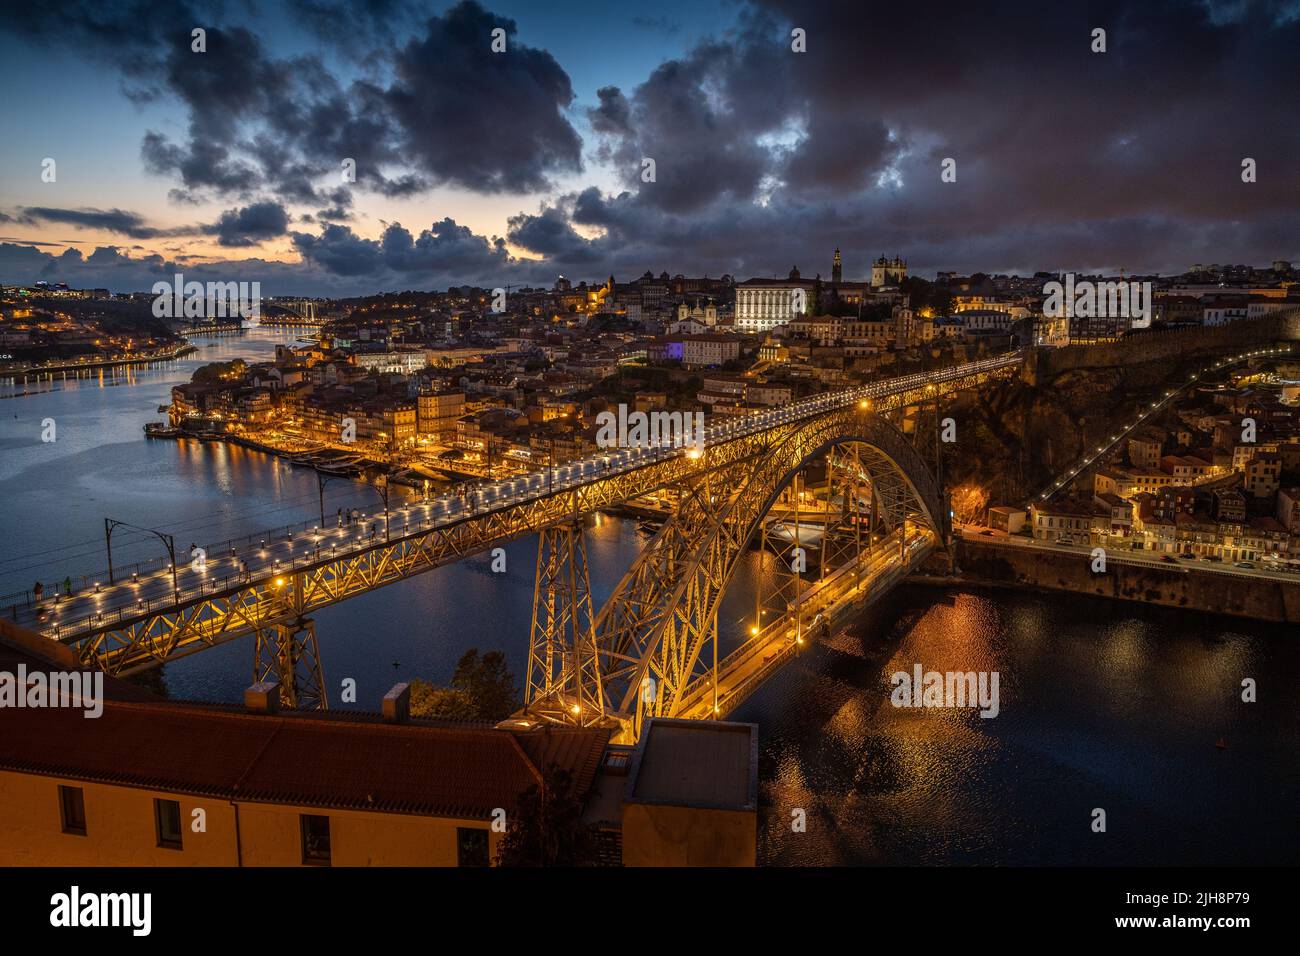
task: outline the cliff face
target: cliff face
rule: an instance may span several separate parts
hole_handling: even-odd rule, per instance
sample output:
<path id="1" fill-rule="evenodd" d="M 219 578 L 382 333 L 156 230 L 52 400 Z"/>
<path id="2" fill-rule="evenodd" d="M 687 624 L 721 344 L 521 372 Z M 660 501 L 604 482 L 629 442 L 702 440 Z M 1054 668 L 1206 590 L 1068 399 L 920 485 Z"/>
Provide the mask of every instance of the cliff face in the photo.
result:
<path id="1" fill-rule="evenodd" d="M 995 381 L 984 387 L 954 396 L 943 408 L 940 415 L 953 418 L 957 425 L 957 442 L 943 446 L 945 486 L 975 485 L 988 492 L 990 504 L 1016 504 L 1035 494 L 1081 458 L 1135 419 L 1174 384 L 1185 381 L 1195 363 L 1165 359 L 1113 367 L 1068 370 L 1031 384 L 1019 379 Z"/>

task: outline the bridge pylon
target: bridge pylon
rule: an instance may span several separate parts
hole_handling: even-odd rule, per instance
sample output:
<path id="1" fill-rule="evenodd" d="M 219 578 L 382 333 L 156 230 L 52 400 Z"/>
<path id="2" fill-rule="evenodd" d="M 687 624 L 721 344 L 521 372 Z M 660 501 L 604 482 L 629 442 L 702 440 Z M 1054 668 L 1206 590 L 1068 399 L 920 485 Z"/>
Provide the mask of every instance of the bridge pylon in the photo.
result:
<path id="1" fill-rule="evenodd" d="M 314 621 L 309 618 L 299 617 L 289 621 L 277 623 L 255 631 L 253 682 L 274 681 L 280 685 L 280 701 L 282 706 L 293 709 L 329 709 Z"/>
<path id="2" fill-rule="evenodd" d="M 538 553 L 524 710 L 531 716 L 550 721 L 585 726 L 605 722 L 604 697 L 596 645 L 585 536 L 582 519 L 576 518 L 544 529 L 539 534 Z"/>

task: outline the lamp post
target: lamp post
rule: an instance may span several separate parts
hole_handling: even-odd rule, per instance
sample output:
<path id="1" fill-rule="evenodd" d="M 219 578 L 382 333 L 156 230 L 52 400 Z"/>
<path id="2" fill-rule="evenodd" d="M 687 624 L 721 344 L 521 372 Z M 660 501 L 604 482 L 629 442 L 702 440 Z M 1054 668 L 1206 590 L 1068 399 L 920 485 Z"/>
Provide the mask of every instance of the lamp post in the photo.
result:
<path id="1" fill-rule="evenodd" d="M 379 493 L 384 505 L 385 533 L 385 542 L 388 542 L 390 537 L 389 530 L 389 486 L 387 476 L 380 476 L 373 487 Z"/>
<path id="2" fill-rule="evenodd" d="M 125 522 L 105 517 L 105 531 L 109 581 L 110 585 L 114 583 L 114 572 L 112 560 L 111 545 L 112 536 L 116 529 L 124 526 L 133 530 L 140 531 L 153 535 L 158 538 L 165 546 L 169 555 L 174 594 L 178 594 L 179 590 L 177 582 L 176 562 L 173 536 L 153 529 L 138 527 Z"/>

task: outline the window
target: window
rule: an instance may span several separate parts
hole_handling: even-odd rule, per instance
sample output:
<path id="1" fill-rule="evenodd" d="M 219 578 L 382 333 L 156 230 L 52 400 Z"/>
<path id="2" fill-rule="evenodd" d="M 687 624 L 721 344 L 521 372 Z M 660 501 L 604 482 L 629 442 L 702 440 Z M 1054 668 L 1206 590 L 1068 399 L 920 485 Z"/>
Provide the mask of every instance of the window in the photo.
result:
<path id="1" fill-rule="evenodd" d="M 329 816 L 301 814 L 300 819 L 303 859 L 304 864 L 318 864 L 329 865 L 331 860 Z"/>
<path id="2" fill-rule="evenodd" d="M 157 843 L 158 847 L 182 849 L 182 838 L 180 805 L 178 801 L 155 798 L 154 802 Z"/>
<path id="3" fill-rule="evenodd" d="M 83 789 L 75 787 L 59 786 L 62 827 L 62 832 L 72 834 L 86 836 L 86 830 Z"/>
<path id="4" fill-rule="evenodd" d="M 467 828 L 459 827 L 457 831 L 457 865 L 463 867 L 484 867 L 489 866 L 488 837 L 488 830 L 481 828 Z"/>

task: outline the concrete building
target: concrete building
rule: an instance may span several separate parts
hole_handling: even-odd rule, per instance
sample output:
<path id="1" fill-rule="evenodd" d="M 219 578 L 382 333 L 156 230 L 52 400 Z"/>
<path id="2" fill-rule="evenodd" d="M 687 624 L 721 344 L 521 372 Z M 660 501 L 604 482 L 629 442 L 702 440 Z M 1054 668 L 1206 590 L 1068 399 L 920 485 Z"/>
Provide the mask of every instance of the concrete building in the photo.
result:
<path id="1" fill-rule="evenodd" d="M 1300 534 L 1300 488 L 1279 489 L 1277 503 L 1276 518 L 1291 534 Z"/>
<path id="2" fill-rule="evenodd" d="M 623 797 L 622 819 L 623 863 L 629 866 L 752 866 L 757 856 L 757 724 L 651 718 L 632 757 Z"/>
<path id="3" fill-rule="evenodd" d="M 1024 509 L 1004 506 L 997 506 L 988 508 L 988 527 L 1010 534 L 1017 534 L 1022 531 L 1026 523 L 1026 513 Z"/>
<path id="4" fill-rule="evenodd" d="M 428 437 L 437 442 L 450 442 L 456 439 L 457 421 L 465 412 L 465 396 L 462 390 L 441 390 L 417 396 L 417 431 L 420 438 Z"/>
<path id="5" fill-rule="evenodd" d="M 797 317 L 807 314 L 814 309 L 813 295 L 814 283 L 802 279 L 796 267 L 786 279 L 753 278 L 737 284 L 734 325 L 738 331 L 755 333 L 762 332 L 793 322 Z"/>
<path id="6" fill-rule="evenodd" d="M 682 338 L 682 366 L 698 368 L 721 365 L 740 356 L 740 341 L 736 336 L 720 335 L 696 335 Z"/>
<path id="7" fill-rule="evenodd" d="M 1157 436 L 1143 435 L 1136 435 L 1129 438 L 1127 444 L 1129 463 L 1135 467 L 1146 469 L 1153 469 L 1159 467 L 1161 459 L 1162 441 Z"/>
<path id="8" fill-rule="evenodd" d="M 1030 511 L 1033 538 L 1057 544 L 1087 545 L 1091 538 L 1094 509 L 1086 505 L 1067 501 L 1058 503 L 1049 502 L 1031 504 Z"/>
<path id="9" fill-rule="evenodd" d="M 353 360 L 360 367 L 370 371 L 411 375 L 429 365 L 425 350 L 413 350 L 411 351 L 362 352 L 354 353 Z"/>

